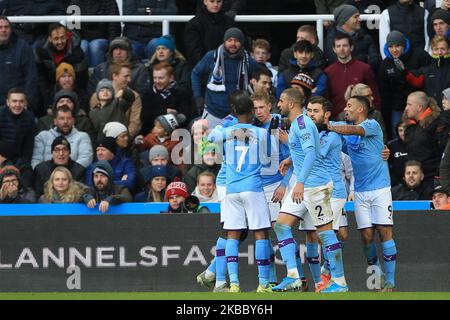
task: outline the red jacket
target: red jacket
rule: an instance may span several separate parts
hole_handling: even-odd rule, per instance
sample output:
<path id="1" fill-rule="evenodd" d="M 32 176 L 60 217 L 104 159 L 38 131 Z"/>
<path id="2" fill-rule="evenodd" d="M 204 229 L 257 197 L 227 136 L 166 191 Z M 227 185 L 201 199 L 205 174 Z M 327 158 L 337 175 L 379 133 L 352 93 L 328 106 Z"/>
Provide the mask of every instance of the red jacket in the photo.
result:
<path id="1" fill-rule="evenodd" d="M 352 59 L 347 64 L 343 64 L 337 61 L 326 68 L 324 71 L 327 77 L 327 93 L 328 99 L 333 103 L 332 118 L 336 119 L 339 114 L 344 110 L 346 103 L 344 96 L 346 90 L 349 85 L 360 83 L 363 83 L 369 86 L 372 90 L 374 97 L 374 105 L 375 109 L 380 110 L 381 108 L 381 102 L 375 76 L 370 66 L 369 65 L 358 60 Z"/>

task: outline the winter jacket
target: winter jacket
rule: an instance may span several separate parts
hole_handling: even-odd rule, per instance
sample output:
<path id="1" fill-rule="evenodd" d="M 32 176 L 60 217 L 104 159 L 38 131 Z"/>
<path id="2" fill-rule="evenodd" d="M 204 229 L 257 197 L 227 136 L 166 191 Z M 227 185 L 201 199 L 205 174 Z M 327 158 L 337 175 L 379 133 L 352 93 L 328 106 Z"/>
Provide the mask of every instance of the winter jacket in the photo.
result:
<path id="1" fill-rule="evenodd" d="M 37 90 L 37 71 L 32 48 L 25 41 L 21 39 L 12 31 L 10 38 L 10 41 L 6 44 L 0 45 L 0 68 L 1 72 L 0 91 L 0 105 L 6 104 L 7 94 L 8 90 L 15 87 L 24 88 L 27 98 L 29 107 L 32 111 L 33 105 L 32 103 Z"/>
<path id="2" fill-rule="evenodd" d="M 189 120 L 192 115 L 192 110 L 189 97 L 184 93 L 176 88 L 174 92 L 165 99 L 158 93 L 155 93 L 152 89 L 152 91 L 146 93 L 142 98 L 142 102 L 143 104 L 140 116 L 142 127 L 141 134 L 146 135 L 150 133 L 154 125 L 154 121 L 158 116 L 167 114 L 167 108 L 176 109 L 179 113 L 183 113 Z"/>
<path id="3" fill-rule="evenodd" d="M 423 91 L 429 96 L 433 97 L 442 109 L 442 91 L 449 87 L 450 87 L 450 54 L 442 57 L 436 56 L 432 56 L 432 61 L 429 65 L 414 71 L 407 72 L 406 80 L 413 86 L 420 89 L 423 88 Z"/>
<path id="4" fill-rule="evenodd" d="M 70 144 L 71 151 L 70 158 L 86 168 L 88 166 L 92 163 L 93 157 L 93 151 L 91 141 L 87 133 L 79 131 L 74 127 L 69 134 L 65 136 Z M 33 156 L 32 159 L 31 164 L 34 170 L 39 163 L 52 159 L 52 153 L 51 146 L 55 138 L 61 135 L 57 128 L 53 127 L 52 129 L 46 131 L 42 131 L 35 137 L 34 142 Z"/>
<path id="5" fill-rule="evenodd" d="M 431 185 L 422 183 L 417 187 L 413 189 L 410 188 L 403 183 L 396 186 L 392 188 L 392 200 L 402 200 L 406 201 L 421 200 L 431 200 L 431 195 L 433 190 Z"/>
<path id="6" fill-rule="evenodd" d="M 285 69 L 289 68 L 291 62 L 294 57 L 293 52 L 294 54 L 294 51 L 295 43 L 290 47 L 285 49 L 281 52 L 278 67 L 278 72 L 280 73 L 284 71 Z M 323 52 L 317 45 L 313 45 L 313 50 L 314 54 L 313 59 L 316 63 L 316 67 L 323 69 L 327 64 L 327 62 Z"/>
<path id="7" fill-rule="evenodd" d="M 170 154 L 172 150 L 180 141 L 176 141 L 176 140 L 172 141 L 170 137 L 163 142 L 162 143 L 154 133 L 149 133 L 144 137 L 143 142 L 143 143 L 138 145 L 139 150 L 142 151 L 151 149 L 152 147 L 156 145 L 160 145 L 165 146 L 169 153 Z"/>
<path id="8" fill-rule="evenodd" d="M 332 116 L 333 120 L 338 114 L 344 110 L 346 101 L 344 95 L 347 88 L 350 84 L 364 83 L 370 87 L 374 96 L 374 105 L 375 109 L 380 110 L 380 98 L 378 90 L 378 87 L 375 76 L 370 66 L 356 59 L 352 59 L 346 64 L 342 64 L 341 62 L 337 61 L 325 69 L 324 71 L 327 77 L 327 94 L 329 99 L 333 105 Z"/>
<path id="9" fill-rule="evenodd" d="M 356 59 L 368 64 L 371 66 L 374 73 L 378 68 L 380 60 L 378 49 L 371 36 L 365 33 L 363 29 L 360 30 L 352 34 L 348 33 L 353 40 L 354 47 L 352 51 L 352 56 Z M 337 59 L 336 55 L 333 50 L 334 39 L 337 33 L 346 33 L 339 27 L 332 27 L 327 33 L 325 40 L 325 44 L 324 51 L 328 64 L 334 63 Z"/>
<path id="10" fill-rule="evenodd" d="M 31 204 L 36 203 L 36 196 L 35 191 L 29 188 L 20 188 L 18 193 L 16 197 L 12 198 L 8 197 L 4 199 L 0 199 L 0 204 Z"/>
<path id="11" fill-rule="evenodd" d="M 204 97 L 205 104 L 205 108 L 212 116 L 219 118 L 224 118 L 230 113 L 230 109 L 228 99 L 230 94 L 237 90 L 238 78 L 238 69 L 242 58 L 232 59 L 224 56 L 224 64 L 225 82 L 226 92 L 216 92 L 207 88 L 205 89 L 202 84 L 202 79 L 211 79 L 216 60 L 216 50 L 210 50 L 199 62 L 192 71 L 191 80 L 194 98 L 199 98 Z M 251 76 L 259 67 L 257 62 L 253 58 L 249 57 L 249 64 L 247 74 L 250 81 Z"/>
<path id="12" fill-rule="evenodd" d="M 386 43 L 384 51 L 386 57 L 380 64 L 378 76 L 379 81 L 378 82 L 380 91 L 382 108 L 383 112 L 390 117 L 391 110 L 402 111 L 405 109 L 406 101 L 409 94 L 417 90 L 406 81 L 406 71 L 402 71 L 397 68 L 394 62 L 394 59 L 390 53 Z M 410 41 L 406 38 L 406 45 L 403 53 L 399 58 L 403 63 L 407 70 L 415 70 L 428 65 L 431 63 L 431 58 L 427 52 L 421 48 L 414 48 L 410 46 Z"/>
<path id="13" fill-rule="evenodd" d="M 183 180 L 186 184 L 188 191 L 190 195 L 195 189 L 197 185 L 197 178 L 199 174 L 205 171 L 209 171 L 213 173 L 216 177 L 220 169 L 220 164 L 214 164 L 213 166 L 209 166 L 203 163 L 201 164 L 195 165 L 191 167 L 185 175 L 184 174 Z"/>
<path id="14" fill-rule="evenodd" d="M 450 141 L 448 141 L 446 146 L 443 155 L 442 153 L 442 158 L 439 167 L 439 175 L 440 179 L 439 180 L 441 185 L 449 190 L 450 186 Z"/>
<path id="15" fill-rule="evenodd" d="M 398 138 L 388 142 L 387 146 L 390 151 L 390 155 L 388 161 L 389 169 L 391 180 L 391 186 L 395 186 L 402 183 L 404 174 L 405 165 L 408 159 L 407 147 L 405 142 Z"/>
<path id="16" fill-rule="evenodd" d="M 326 77 L 322 70 L 316 66 L 315 61 L 311 60 L 307 66 L 303 68 L 298 65 L 296 58 L 291 61 L 290 67 L 282 72 L 278 76 L 278 82 L 276 86 L 276 99 L 278 100 L 285 89 L 291 87 L 291 82 L 294 77 L 299 73 L 304 73 L 310 76 L 314 81 L 315 88 L 314 91 L 313 96 L 324 96 L 326 92 L 326 88 L 327 82 Z"/>
<path id="17" fill-rule="evenodd" d="M 226 30 L 231 27 L 236 26 L 236 24 L 232 18 L 224 14 L 223 8 L 217 13 L 210 13 L 203 4 L 199 11 L 186 25 L 184 31 L 184 51 L 188 60 L 188 62 L 192 68 L 199 62 L 208 51 L 213 50 L 220 46 L 223 42 L 223 37 Z"/>
<path id="18" fill-rule="evenodd" d="M 97 139 L 98 141 L 101 137 L 103 129 L 106 123 L 116 121 L 123 123 L 127 127 L 131 137 L 135 137 L 140 132 L 141 128 L 140 114 L 142 109 L 141 98 L 137 93 L 130 89 L 126 89 L 120 99 L 115 98 L 111 101 L 102 107 L 98 102 L 96 94 L 93 94 L 90 101 L 91 109 L 89 113 L 89 117 L 92 122 L 97 133 Z"/>
<path id="19" fill-rule="evenodd" d="M 120 22 L 114 22 L 110 23 L 104 22 L 96 22 L 94 23 L 81 23 L 80 29 L 81 31 L 81 36 L 83 40 L 91 41 L 95 39 L 104 39 L 111 40 L 121 35 L 121 27 Z M 113 15 L 118 16 L 119 12 L 116 0 L 72 0 L 70 4 L 80 7 L 81 15 L 100 15 L 98 16 Z"/>
<path id="20" fill-rule="evenodd" d="M 35 179 L 34 184 L 34 188 L 38 197 L 43 194 L 44 190 L 44 186 L 45 182 L 47 182 L 51 175 L 54 169 L 58 166 L 54 163 L 53 159 L 39 163 L 34 170 L 34 177 Z M 69 162 L 66 168 L 71 172 L 73 179 L 80 182 L 84 182 L 85 167 L 76 162 L 69 158 Z"/>
<path id="21" fill-rule="evenodd" d="M 151 15 L 177 15 L 178 9 L 175 0 L 128 0 L 123 2 L 123 15 L 149 15 L 146 11 L 148 7 L 151 11 Z M 162 34 L 162 28 L 161 23 L 149 22 L 142 22 L 136 23 L 126 22 L 123 32 L 123 35 L 133 40 L 146 44 L 154 38 L 160 37 Z"/>
<path id="22" fill-rule="evenodd" d="M 405 132 L 405 141 L 407 146 L 408 160 L 416 160 L 421 162 L 424 175 L 426 181 L 430 181 L 434 179 L 434 177 L 438 175 L 439 165 L 441 157 L 437 132 L 437 126 L 439 122 L 440 109 L 436 107 L 430 107 L 424 111 L 428 114 L 423 119 L 418 122 L 411 120 L 411 121 Z"/>
<path id="23" fill-rule="evenodd" d="M 441 154 L 444 152 L 446 146 L 449 139 L 450 129 L 450 110 L 442 110 L 440 114 L 438 119 L 437 130 L 438 139 L 439 147 Z"/>
<path id="24" fill-rule="evenodd" d="M 0 139 L 11 143 L 16 146 L 16 152 L 19 162 L 25 164 L 30 164 L 33 152 L 33 143 L 36 133 L 36 127 L 33 114 L 29 111 L 25 110 L 19 115 L 12 114 L 7 106 L 0 107 Z"/>
<path id="25" fill-rule="evenodd" d="M 114 185 L 118 185 L 126 187 L 129 191 L 133 190 L 136 183 L 136 168 L 131 159 L 123 157 L 117 155 L 109 162 L 114 172 Z M 90 165 L 86 170 L 85 178 L 85 182 L 89 187 L 93 187 L 92 178 L 92 174 L 97 162 Z M 128 176 L 126 180 L 121 179 L 126 175 Z"/>

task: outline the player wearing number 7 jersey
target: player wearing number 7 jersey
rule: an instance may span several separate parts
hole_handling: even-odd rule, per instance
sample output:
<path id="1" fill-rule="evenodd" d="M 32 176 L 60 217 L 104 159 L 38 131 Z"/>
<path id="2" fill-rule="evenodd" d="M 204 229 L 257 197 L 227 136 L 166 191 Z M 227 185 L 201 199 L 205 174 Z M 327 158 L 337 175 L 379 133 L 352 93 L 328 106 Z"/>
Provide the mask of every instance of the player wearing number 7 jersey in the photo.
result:
<path id="1" fill-rule="evenodd" d="M 240 292 L 240 287 L 238 275 L 238 248 L 241 232 L 247 229 L 254 232 L 256 241 L 255 254 L 258 266 L 259 285 L 256 292 L 271 292 L 269 285 L 270 253 L 268 234 L 271 225 L 269 211 L 263 190 L 261 175 L 261 170 L 265 160 L 264 153 L 267 149 L 267 131 L 252 125 L 253 102 L 244 91 L 236 91 L 230 97 L 230 106 L 233 113 L 239 119 L 237 124 L 219 131 L 214 137 L 210 134 L 209 139 L 220 145 L 224 144 L 226 167 L 226 178 L 227 194 L 224 200 L 223 208 L 226 212 L 224 216 L 224 224 L 223 229 L 227 231 L 227 238 L 225 252 L 230 282 L 230 292 Z"/>
<path id="2" fill-rule="evenodd" d="M 344 275 L 342 251 L 340 245 L 332 228 L 333 217 L 330 200 L 333 186 L 331 177 L 326 168 L 320 152 L 319 134 L 316 125 L 308 116 L 302 113 L 302 103 L 305 97 L 296 89 L 291 88 L 282 92 L 278 105 L 282 114 L 288 116 L 291 124 L 288 141 L 295 175 L 297 180 L 295 186 L 290 192 L 282 206 L 274 229 L 277 236 L 281 254 L 288 270 L 287 275 L 278 286 L 273 287 L 273 291 L 297 290 L 301 285 L 295 259 L 295 243 L 292 233 L 292 228 L 299 218 L 309 213 L 321 240 L 326 249 L 330 265 L 331 277 L 328 287 L 321 291 L 325 293 L 332 292 L 344 292 L 348 291 Z"/>
<path id="3" fill-rule="evenodd" d="M 396 248 L 393 238 L 392 196 L 390 186 L 390 177 L 387 163 L 378 156 L 384 148 L 382 129 L 375 120 L 367 118 L 370 102 L 365 96 L 354 96 L 348 100 L 344 110 L 347 121 L 352 122 L 354 125 L 340 125 L 336 123 L 330 123 L 327 128 L 342 135 L 345 143 L 343 151 L 349 154 L 353 166 L 355 181 L 355 214 L 357 226 L 360 231 L 363 244 L 363 250 L 369 265 L 379 266 L 376 247 L 374 240 L 374 228 L 376 228 L 380 236 L 386 274 L 386 282 L 382 291 L 391 292 L 395 286 Z"/>

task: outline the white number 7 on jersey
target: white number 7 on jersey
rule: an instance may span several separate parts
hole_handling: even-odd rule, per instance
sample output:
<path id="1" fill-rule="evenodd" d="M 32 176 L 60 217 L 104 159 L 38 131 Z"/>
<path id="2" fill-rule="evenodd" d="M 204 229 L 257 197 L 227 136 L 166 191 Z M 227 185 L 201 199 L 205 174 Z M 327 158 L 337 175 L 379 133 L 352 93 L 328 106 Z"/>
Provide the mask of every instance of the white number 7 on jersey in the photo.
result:
<path id="1" fill-rule="evenodd" d="M 245 159 L 245 157 L 249 149 L 249 146 L 235 146 L 235 151 L 240 151 L 242 152 L 239 158 L 238 163 L 236 168 L 236 172 L 240 172 Z"/>

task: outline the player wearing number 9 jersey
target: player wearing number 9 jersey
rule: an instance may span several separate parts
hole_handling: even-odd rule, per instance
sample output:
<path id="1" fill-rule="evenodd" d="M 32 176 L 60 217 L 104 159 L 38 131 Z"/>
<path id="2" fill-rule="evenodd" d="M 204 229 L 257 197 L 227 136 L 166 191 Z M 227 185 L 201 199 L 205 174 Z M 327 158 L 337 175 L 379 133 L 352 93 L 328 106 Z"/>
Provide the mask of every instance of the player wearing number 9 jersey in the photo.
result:
<path id="1" fill-rule="evenodd" d="M 329 125 L 329 130 L 343 135 L 344 141 L 344 152 L 349 154 L 353 166 L 355 181 L 355 213 L 358 229 L 360 230 L 363 243 L 363 250 L 369 265 L 379 266 L 376 247 L 374 240 L 374 227 L 380 235 L 386 273 L 383 291 L 391 292 L 395 286 L 396 248 L 392 233 L 393 226 L 392 209 L 392 197 L 390 187 L 390 178 L 387 163 L 378 156 L 384 148 L 382 131 L 379 125 L 375 120 L 367 118 L 370 103 L 366 97 L 360 96 L 354 96 L 348 100 L 344 110 L 347 121 L 352 122 L 354 125 L 340 125 L 336 123 Z"/>

